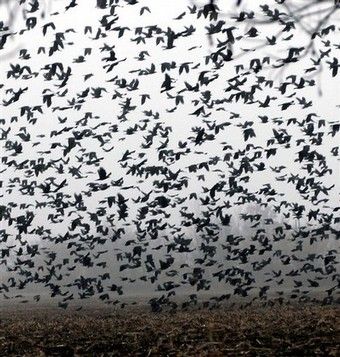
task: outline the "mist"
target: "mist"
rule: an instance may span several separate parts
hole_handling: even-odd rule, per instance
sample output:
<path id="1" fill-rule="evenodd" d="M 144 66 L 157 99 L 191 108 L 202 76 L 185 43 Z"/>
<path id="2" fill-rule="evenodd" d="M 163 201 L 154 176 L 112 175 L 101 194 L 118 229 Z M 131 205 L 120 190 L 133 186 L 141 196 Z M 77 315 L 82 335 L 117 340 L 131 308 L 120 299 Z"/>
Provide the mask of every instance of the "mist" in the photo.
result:
<path id="1" fill-rule="evenodd" d="M 65 308 L 93 304 L 102 306 L 151 305 L 156 310 L 161 306 L 194 306 L 199 301 L 209 306 L 290 301 L 318 301 L 326 304 L 338 301 L 339 267 L 339 226 L 338 101 L 339 75 L 334 73 L 339 52 L 338 28 L 316 27 L 318 35 L 311 36 L 312 25 L 321 19 L 313 13 L 306 32 L 303 22 L 289 28 L 289 12 L 276 22 L 262 5 L 247 0 L 238 7 L 217 2 L 218 9 L 206 8 L 203 1 L 133 1 L 81 2 L 67 9 L 68 1 L 50 1 L 35 11 L 37 24 L 33 26 L 28 22 L 32 9 L 17 17 L 9 29 L 5 29 L 6 19 L 1 23 L 2 36 L 10 34 L 1 51 L 0 89 L 2 102 L 0 113 L 0 173 L 0 289 L 1 307 L 9 308 L 24 303 L 37 306 L 47 304 Z M 268 22 L 251 22 L 251 11 L 260 19 L 264 16 Z M 249 21 L 236 20 L 241 11 L 248 13 Z M 268 1 L 269 6 L 276 6 L 278 2 Z"/>

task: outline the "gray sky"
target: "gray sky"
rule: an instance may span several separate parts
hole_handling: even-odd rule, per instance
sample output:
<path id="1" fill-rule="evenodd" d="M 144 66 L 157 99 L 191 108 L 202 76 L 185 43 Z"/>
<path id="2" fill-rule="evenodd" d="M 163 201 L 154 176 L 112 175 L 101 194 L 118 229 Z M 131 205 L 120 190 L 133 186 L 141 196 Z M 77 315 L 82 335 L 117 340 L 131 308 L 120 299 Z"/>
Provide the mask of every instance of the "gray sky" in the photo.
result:
<path id="1" fill-rule="evenodd" d="M 67 185 L 61 192 L 72 195 L 88 190 L 88 184 L 97 180 L 97 166 L 82 164 L 80 169 L 83 179 L 72 178 L 67 169 L 80 166 L 80 158 L 88 152 L 96 152 L 101 159 L 100 166 L 104 167 L 113 181 L 124 177 L 124 187 L 135 186 L 129 190 L 113 187 L 106 191 L 93 193 L 90 197 L 83 196 L 88 212 L 80 213 L 68 209 L 60 223 L 49 226 L 52 236 L 67 233 L 70 222 L 79 214 L 88 220 L 87 213 L 96 211 L 106 197 L 122 193 L 129 201 L 129 216 L 126 222 L 117 220 L 116 206 L 106 211 L 115 215 L 114 222 L 116 229 L 136 219 L 140 205 L 132 203 L 132 198 L 152 190 L 155 177 L 141 178 L 127 175 L 118 162 L 127 150 L 136 151 L 132 155 L 135 163 L 143 160 L 137 156 L 144 153 L 148 165 L 165 165 L 158 160 L 158 148 L 166 139 L 158 136 L 149 149 L 140 148 L 148 131 L 125 136 L 125 131 L 136 124 L 142 125 L 147 110 L 159 113 L 159 119 L 151 119 L 146 130 L 150 130 L 158 123 L 171 129 L 167 148 L 179 152 L 178 141 L 188 141 L 191 152 L 168 165 L 172 172 L 182 170 L 180 176 L 188 177 L 188 187 L 179 192 L 179 197 L 186 197 L 194 191 L 203 196 L 203 187 L 210 188 L 217 182 L 229 179 L 230 167 L 221 160 L 210 172 L 204 172 L 205 181 L 200 181 L 197 174 L 188 173 L 188 166 L 210 160 L 214 157 L 223 158 L 228 151 L 222 149 L 227 144 L 233 147 L 231 153 L 245 149 L 248 143 L 265 148 L 268 140 L 273 139 L 273 129 L 284 129 L 292 136 L 290 149 L 276 144 L 277 154 L 269 159 L 261 158 L 267 170 L 250 173 L 250 180 L 243 185 L 251 192 L 258 192 L 265 183 L 270 183 L 278 193 L 277 202 L 284 200 L 306 205 L 306 210 L 320 208 L 322 212 L 329 213 L 338 205 L 339 183 L 339 171 L 338 158 L 331 154 L 331 149 L 338 145 L 338 138 L 328 135 L 332 122 L 338 121 L 339 111 L 338 89 L 340 84 L 339 75 L 333 79 L 327 66 L 315 79 L 317 85 L 294 90 L 291 86 L 283 97 L 277 87 L 293 74 L 308 80 L 305 69 L 311 67 L 312 59 L 320 55 L 319 48 L 324 50 L 321 39 L 316 40 L 317 54 L 310 53 L 295 63 L 291 63 L 282 71 L 271 66 L 277 58 L 285 58 L 289 47 L 303 46 L 308 38 L 302 29 L 297 29 L 292 40 L 244 53 L 244 49 L 256 48 L 278 31 L 277 25 L 256 25 L 260 35 L 254 39 L 246 35 L 250 28 L 250 24 L 236 23 L 227 15 L 221 19 L 237 27 L 234 32 L 235 37 L 243 36 L 234 46 L 234 56 L 241 56 L 216 70 L 212 63 L 205 63 L 205 59 L 215 48 L 217 41 L 226 40 L 223 34 L 214 35 L 212 45 L 206 33 L 209 21 L 189 14 L 188 7 L 201 2 L 177 0 L 140 1 L 138 6 L 123 6 L 116 9 L 119 19 L 114 25 L 128 28 L 120 39 L 116 31 L 107 31 L 106 37 L 95 40 L 100 18 L 109 12 L 94 7 L 95 1 L 80 1 L 76 7 L 64 12 L 67 1 L 48 1 L 46 16 L 34 29 L 15 36 L 7 43 L 1 63 L 0 80 L 0 94 L 3 101 L 11 96 L 7 89 L 28 88 L 19 101 L 9 106 L 0 106 L 0 119 L 5 118 L 4 130 L 11 128 L 6 140 L 16 141 L 21 128 L 25 127 L 32 140 L 23 143 L 23 152 L 14 158 L 18 162 L 43 158 L 45 162 L 61 158 L 63 147 L 51 149 L 52 142 L 66 145 L 73 132 L 91 128 L 96 135 L 107 133 L 112 125 L 118 125 L 118 132 L 104 145 L 104 149 L 115 148 L 106 154 L 94 134 L 81 140 L 81 147 L 75 147 L 67 157 L 70 161 L 65 166 L 65 175 L 58 176 L 52 168 L 37 177 L 27 178 L 40 184 L 53 176 L 58 184 L 66 177 Z M 308 200 L 303 199 L 293 184 L 276 180 L 276 176 L 294 174 L 305 175 L 301 164 L 295 161 L 302 146 L 295 143 L 304 136 L 299 126 L 286 124 L 289 118 L 305 119 L 309 113 L 317 113 L 316 121 L 323 118 L 327 125 L 318 131 L 325 131 L 322 145 L 311 145 L 312 149 L 325 156 L 331 172 L 320 178 L 326 187 L 335 186 L 330 192 L 327 203 L 316 207 Z M 241 101 L 216 105 L 205 111 L 211 115 L 205 118 L 189 115 L 203 104 L 194 105 L 201 98 L 203 89 L 209 90 L 214 101 L 224 99 L 232 93 L 225 92 L 229 80 L 236 75 L 236 65 L 243 65 L 246 73 L 251 58 L 271 57 L 271 65 L 257 74 L 275 82 L 272 87 L 256 92 L 255 103 L 244 105 Z M 208 71 L 209 78 L 218 73 L 218 78 L 197 93 L 183 92 L 184 104 L 179 104 L 174 112 L 169 112 L 175 105 L 175 100 L 160 92 L 164 76 L 161 70 L 161 63 L 176 61 L 177 67 L 168 72 L 174 80 L 170 96 L 178 94 L 185 86 L 185 82 L 195 85 L 201 71 Z M 141 44 L 135 43 L 135 28 L 156 25 L 164 30 L 168 27 L 178 33 L 193 24 L 196 30 L 192 36 L 177 39 L 173 50 L 156 46 L 154 37 Z M 25 179 L 25 171 L 0 163 L 2 187 L 2 204 L 43 202 L 47 199 L 38 189 L 33 197 L 18 193 L 18 183 L 9 191 L 5 190 L 14 178 Z M 65 87 L 68 91 L 64 97 L 53 96 L 50 109 L 43 105 L 42 94 L 47 90 L 57 92 L 57 80 L 46 81 L 42 75 L 48 71 L 42 67 L 55 62 L 63 63 L 65 71 L 71 66 L 72 74 Z M 191 129 L 228 121 L 232 124 L 217 134 L 214 140 L 195 147 L 192 141 L 196 135 Z M 67 106 L 69 102 L 87 88 L 105 87 L 102 98 L 91 98 L 90 94 L 79 110 L 52 110 L 57 106 Z M 29 65 L 36 77 L 15 80 L 6 78 L 10 64 Z M 110 54 L 99 50 L 105 44 L 113 46 L 117 59 L 122 61 L 107 74 L 103 58 Z M 42 105 L 43 114 L 37 113 L 37 122 L 31 125 L 20 113 L 20 107 Z M 116 83 L 106 81 L 116 76 L 126 79 L 128 83 L 137 78 L 140 86 L 136 92 L 118 88 Z M 232 203 L 233 223 L 237 229 L 248 231 L 240 222 L 239 214 L 250 209 L 247 205 L 235 207 L 236 197 L 229 199 Z M 52 209 L 34 209 L 35 215 L 32 227 L 48 226 L 48 217 Z M 64 49 L 48 57 L 48 49 L 52 44 L 56 32 L 65 32 Z M 128 121 L 119 122 L 122 100 L 131 97 L 131 105 L 137 108 L 127 115 Z M 244 142 L 241 126 L 246 121 L 252 121 L 256 137 Z M 248 78 L 243 89 L 248 90 L 257 80 L 255 73 L 243 75 L 241 70 L 240 79 Z M 177 205 L 168 219 L 169 224 L 179 224 L 179 212 L 181 205 Z M 267 95 L 277 98 L 269 108 L 259 108 L 257 100 L 264 101 Z M 249 1 L 243 3 L 244 9 L 258 13 L 260 3 Z M 185 203 L 189 211 L 203 210 L 199 203 L 192 201 Z M 295 97 L 304 98 L 313 102 L 312 107 L 302 108 Z M 157 73 L 150 75 L 138 75 L 139 70 L 150 68 L 153 63 Z M 26 49 L 31 56 L 27 61 L 18 59 L 19 49 Z M 230 3 L 229 8 L 219 1 L 221 11 L 229 15 L 236 8 Z M 0 227 L 15 236 L 15 228 L 0 220 Z M 84 55 L 84 48 L 93 49 L 82 64 L 73 60 Z M 84 127 L 78 122 L 88 112 L 92 112 L 93 116 Z M 189 61 L 190 71 L 179 75 L 179 65 Z M 331 236 L 324 246 L 325 252 L 338 244 Z M 53 21 L 56 29 L 48 28 L 46 35 L 42 36 L 42 25 Z M 71 127 L 71 131 L 52 137 L 51 132 L 61 130 L 64 126 Z M 283 112 L 279 105 L 292 100 L 296 103 Z M 34 232 L 25 236 L 31 243 L 40 239 Z M 142 62 L 135 59 L 142 50 L 149 53 Z M 338 37 L 338 30 L 327 37 L 333 45 Z M 339 55 L 339 48 L 333 47 L 329 60 Z M 259 115 L 267 115 L 270 119 L 268 124 L 262 124 Z M 269 167 L 286 166 L 279 175 Z M 9 155 L 3 140 L 0 144 L 3 156 Z M 111 100 L 116 90 L 122 93 L 122 99 Z M 19 206 L 12 210 L 13 217 L 23 213 Z M 141 106 L 141 94 L 147 94 L 151 97 Z M 140 17 L 140 8 L 149 6 L 151 13 L 146 12 Z M 46 54 L 36 54 L 41 45 L 47 48 Z M 20 31 L 24 22 L 15 22 L 15 30 Z M 224 192 L 219 192 L 220 204 L 226 199 Z M 57 117 L 67 117 L 66 123 L 60 124 Z M 83 34 L 86 26 L 91 26 L 92 33 Z M 280 118 L 284 124 L 273 123 L 273 118 Z M 173 19 L 185 11 L 182 21 Z M 12 116 L 19 116 L 17 122 L 9 123 Z M 84 82 L 84 75 L 94 73 L 90 79 Z M 187 235 L 192 234 L 191 228 L 182 228 Z M 231 119 L 232 113 L 238 113 L 239 117 Z M 291 217 L 285 221 L 297 223 Z M 156 197 L 159 193 L 153 192 L 151 197 Z M 15 56 L 7 56 L 12 50 Z M 292 99 L 288 97 L 296 92 Z"/>

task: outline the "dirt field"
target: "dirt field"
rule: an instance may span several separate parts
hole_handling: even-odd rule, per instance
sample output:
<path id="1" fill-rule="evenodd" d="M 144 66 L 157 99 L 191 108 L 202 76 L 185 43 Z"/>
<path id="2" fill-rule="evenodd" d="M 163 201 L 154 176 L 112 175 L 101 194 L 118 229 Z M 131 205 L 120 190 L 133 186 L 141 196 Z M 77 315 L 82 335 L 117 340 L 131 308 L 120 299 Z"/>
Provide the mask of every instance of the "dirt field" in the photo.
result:
<path id="1" fill-rule="evenodd" d="M 138 309 L 112 312 L 105 311 L 69 312 L 42 310 L 23 311 L 14 313 L 2 311 L 0 319 L 0 356 L 7 356 L 213 356 L 315 356 L 340 356 L 340 311 L 338 307 L 328 307 L 306 306 L 300 308 L 283 306 L 270 308 L 235 310 L 196 311 L 152 314 Z"/>

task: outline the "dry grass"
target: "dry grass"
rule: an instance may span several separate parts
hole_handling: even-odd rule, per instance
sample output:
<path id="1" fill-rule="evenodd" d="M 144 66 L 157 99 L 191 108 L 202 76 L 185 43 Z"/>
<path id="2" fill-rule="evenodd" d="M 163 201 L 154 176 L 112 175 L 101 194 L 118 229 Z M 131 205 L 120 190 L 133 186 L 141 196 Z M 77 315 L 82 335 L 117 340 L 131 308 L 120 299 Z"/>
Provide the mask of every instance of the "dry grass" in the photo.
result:
<path id="1" fill-rule="evenodd" d="M 300 307 L 279 307 L 258 309 L 201 311 L 178 312 L 173 314 L 165 313 L 153 314 L 137 309 L 119 312 L 95 311 L 79 313 L 62 313 L 54 311 L 33 311 L 33 313 L 2 313 L 0 324 L 0 355 L 31 356 L 197 356 L 310 356 L 317 355 L 340 356 L 339 309 L 336 307 L 328 307 L 306 306 Z"/>

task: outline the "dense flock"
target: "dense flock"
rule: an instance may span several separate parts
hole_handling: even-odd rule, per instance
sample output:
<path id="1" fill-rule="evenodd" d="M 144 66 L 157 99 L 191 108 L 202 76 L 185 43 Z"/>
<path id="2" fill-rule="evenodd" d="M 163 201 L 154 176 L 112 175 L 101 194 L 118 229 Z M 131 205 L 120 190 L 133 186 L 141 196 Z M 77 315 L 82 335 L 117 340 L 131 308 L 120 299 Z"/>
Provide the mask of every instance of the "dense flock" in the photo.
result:
<path id="1" fill-rule="evenodd" d="M 0 18 L 0 151 L 0 298 L 12 304 L 50 301 L 62 308 L 73 306 L 80 308 L 88 301 L 123 307 L 142 302 L 150 304 L 153 311 L 199 306 L 212 307 L 222 304 L 282 303 L 286 301 L 319 301 L 327 304 L 338 300 L 339 274 L 339 182 L 339 117 L 340 53 L 338 5 L 327 1 L 309 8 L 306 1 L 236 2 L 229 6 L 217 1 L 155 1 L 119 0 L 30 2 L 22 0 L 15 10 L 15 21 Z"/>

